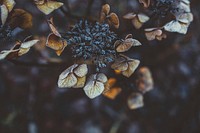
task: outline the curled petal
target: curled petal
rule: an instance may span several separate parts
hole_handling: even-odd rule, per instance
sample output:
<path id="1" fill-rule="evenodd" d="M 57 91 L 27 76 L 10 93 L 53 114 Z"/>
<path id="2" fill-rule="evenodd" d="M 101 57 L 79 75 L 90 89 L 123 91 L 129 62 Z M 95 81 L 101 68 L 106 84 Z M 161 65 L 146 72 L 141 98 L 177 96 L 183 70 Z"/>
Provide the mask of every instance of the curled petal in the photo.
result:
<path id="1" fill-rule="evenodd" d="M 114 13 L 110 13 L 108 18 L 110 19 L 108 19 L 111 24 L 112 25 L 116 28 L 119 28 L 119 20 L 118 16 Z"/>
<path id="2" fill-rule="evenodd" d="M 131 59 L 131 61 L 128 61 L 128 69 L 124 71 L 122 71 L 122 74 L 127 77 L 130 77 L 134 72 L 139 65 L 140 61 L 135 59 Z"/>
<path id="3" fill-rule="evenodd" d="M 128 63 L 125 61 L 127 60 L 122 57 L 118 57 L 120 58 L 117 58 L 113 64 L 111 66 L 112 69 L 117 70 L 124 71 L 128 69 Z"/>
<path id="4" fill-rule="evenodd" d="M 69 73 L 72 73 L 74 69 L 79 65 L 77 64 L 75 64 L 69 67 L 64 71 L 60 74 L 59 79 L 63 79 L 67 77 Z"/>
<path id="5" fill-rule="evenodd" d="M 136 14 L 132 12 L 133 13 L 129 13 L 123 16 L 124 19 L 131 19 L 131 20 L 137 16 Z"/>
<path id="6" fill-rule="evenodd" d="M 147 15 L 140 13 L 136 16 L 138 16 L 138 20 L 142 23 L 144 23 L 146 22 L 150 19 Z"/>

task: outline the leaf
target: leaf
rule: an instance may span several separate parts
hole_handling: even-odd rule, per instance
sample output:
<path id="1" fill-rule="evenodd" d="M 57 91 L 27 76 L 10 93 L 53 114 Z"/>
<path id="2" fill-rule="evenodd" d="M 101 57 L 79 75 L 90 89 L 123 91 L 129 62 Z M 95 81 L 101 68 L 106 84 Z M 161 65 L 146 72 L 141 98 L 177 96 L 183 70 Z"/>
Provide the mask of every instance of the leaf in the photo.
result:
<path id="1" fill-rule="evenodd" d="M 24 29 L 28 29 L 32 27 L 32 15 L 24 10 L 20 9 L 14 9 L 9 18 L 9 23 L 12 28 L 20 27 L 20 28 Z"/>
<path id="2" fill-rule="evenodd" d="M 64 5 L 63 4 L 63 3 L 55 1 L 46 1 L 45 3 L 41 4 L 36 3 L 37 8 L 46 15 L 50 14 L 50 13 L 59 8 Z"/>
<path id="3" fill-rule="evenodd" d="M 47 37 L 47 39 L 46 46 L 51 48 L 56 51 L 56 52 L 59 57 L 67 45 L 67 42 L 63 39 L 56 35 L 52 33 Z"/>
<path id="4" fill-rule="evenodd" d="M 144 4 L 142 5 L 146 8 L 148 8 L 150 4 L 150 0 L 139 0 L 139 3 Z"/>
<path id="5" fill-rule="evenodd" d="M 129 108 L 131 109 L 135 109 L 140 108 L 144 106 L 143 99 L 143 95 L 139 93 L 132 93 L 128 98 L 127 103 Z"/>
<path id="6" fill-rule="evenodd" d="M 2 25 L 4 25 L 7 19 L 8 15 L 8 10 L 6 6 L 5 5 L 2 5 L 0 6 L 1 10 L 1 19 Z"/>
<path id="7" fill-rule="evenodd" d="M 136 86 L 140 92 L 141 91 L 143 93 L 145 93 L 153 89 L 153 83 L 154 85 L 153 80 L 150 70 L 146 67 L 141 67 L 138 71 L 137 73 Z"/>

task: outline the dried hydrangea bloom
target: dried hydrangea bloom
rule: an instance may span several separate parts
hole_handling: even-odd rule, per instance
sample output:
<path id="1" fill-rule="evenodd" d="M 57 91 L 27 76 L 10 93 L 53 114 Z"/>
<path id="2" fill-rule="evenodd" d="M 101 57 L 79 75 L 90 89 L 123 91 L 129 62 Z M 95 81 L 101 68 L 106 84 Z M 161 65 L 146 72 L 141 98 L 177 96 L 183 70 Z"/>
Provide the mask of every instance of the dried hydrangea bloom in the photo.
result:
<path id="1" fill-rule="evenodd" d="M 63 3 L 51 0 L 34 0 L 35 3 L 38 9 L 46 15 L 50 14 L 50 13 L 59 8 L 64 5 L 63 4 Z"/>
<path id="2" fill-rule="evenodd" d="M 144 106 L 143 97 L 144 96 L 140 93 L 135 93 L 135 92 L 131 94 L 128 98 L 127 103 L 129 108 L 131 109 L 135 109 L 140 108 Z"/>
<path id="3" fill-rule="evenodd" d="M 29 38 L 31 37 L 27 37 L 23 42 L 17 42 L 14 47 L 10 50 L 7 50 L 1 51 L 0 56 L 0 60 L 5 59 L 10 59 L 18 57 L 23 55 L 27 53 L 33 45 L 34 45 L 40 40 L 35 40 L 37 39 L 33 40 Z"/>

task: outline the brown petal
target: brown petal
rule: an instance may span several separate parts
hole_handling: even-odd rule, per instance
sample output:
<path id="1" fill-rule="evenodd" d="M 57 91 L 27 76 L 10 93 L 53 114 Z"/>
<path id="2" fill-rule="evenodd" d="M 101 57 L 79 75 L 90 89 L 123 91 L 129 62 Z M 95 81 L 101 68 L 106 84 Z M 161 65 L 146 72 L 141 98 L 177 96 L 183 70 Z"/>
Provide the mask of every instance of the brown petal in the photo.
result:
<path id="1" fill-rule="evenodd" d="M 104 14 L 108 15 L 110 11 L 110 5 L 108 4 L 106 4 L 102 6 L 102 11 L 100 12 L 106 13 Z"/>
<path id="2" fill-rule="evenodd" d="M 138 89 L 138 90 L 142 92 L 143 93 L 145 93 L 153 89 L 153 83 L 154 85 L 153 80 L 150 70 L 146 67 L 142 67 L 138 70 L 137 75 L 136 85 Z"/>
<path id="3" fill-rule="evenodd" d="M 145 36 L 146 36 L 147 40 L 150 40 L 150 41 L 156 39 L 157 36 L 161 36 L 162 35 L 162 30 L 159 29 L 156 29 L 155 30 L 152 27 L 151 29 L 145 29 Z M 151 30 L 152 29 L 152 30 Z"/>
<path id="4" fill-rule="evenodd" d="M 55 1 L 48 1 L 43 4 L 36 4 L 37 8 L 46 15 L 50 14 L 50 13 L 59 8 L 63 5 L 63 3 Z"/>
<path id="5" fill-rule="evenodd" d="M 125 40 L 129 38 L 133 38 L 133 35 L 132 34 L 128 34 L 127 36 L 126 34 Z"/>
<path id="6" fill-rule="evenodd" d="M 10 26 L 13 28 L 19 27 L 23 29 L 27 29 L 32 27 L 32 15 L 24 10 L 20 9 L 14 9 L 10 16 L 8 21 L 9 21 Z"/>
<path id="7" fill-rule="evenodd" d="M 82 77 L 86 76 L 87 72 L 88 74 L 88 69 L 86 64 L 83 64 L 79 65 L 76 69 L 75 67 L 74 72 L 78 77 Z"/>
<path id="8" fill-rule="evenodd" d="M 127 60 L 122 57 L 118 57 L 120 58 L 117 58 L 113 64 L 111 66 L 112 69 L 117 70 L 124 71 L 128 69 L 128 63 L 125 61 Z"/>
<path id="9" fill-rule="evenodd" d="M 1 5 L 0 7 L 1 11 L 1 19 L 2 25 L 4 25 L 7 19 L 8 15 L 8 10 L 6 6 L 5 5 Z"/>
<path id="10" fill-rule="evenodd" d="M 143 95 L 139 93 L 132 93 L 128 98 L 127 103 L 129 108 L 131 109 L 135 109 L 140 108 L 144 106 L 143 99 Z"/>
<path id="11" fill-rule="evenodd" d="M 94 81 L 89 81 L 89 83 L 88 81 L 83 89 L 85 93 L 88 97 L 92 99 L 100 95 L 104 90 L 104 84 L 100 82 L 96 81 L 98 82 Z"/>
<path id="12" fill-rule="evenodd" d="M 105 85 L 105 88 L 104 92 L 106 92 L 112 88 L 116 82 L 117 80 L 114 78 L 109 78 Z"/>
<path id="13" fill-rule="evenodd" d="M 51 33 L 51 35 L 50 33 L 47 39 L 46 46 L 51 48 L 56 51 L 57 55 L 60 56 L 60 55 L 63 51 L 67 45 L 67 42 L 58 36 L 54 35 L 56 34 Z"/>
<path id="14" fill-rule="evenodd" d="M 132 60 L 128 61 L 128 69 L 124 71 L 122 71 L 122 74 L 127 77 L 130 77 L 134 72 L 139 65 L 140 61 L 135 59 L 130 59 Z"/>
<path id="15" fill-rule="evenodd" d="M 145 8 L 148 8 L 150 4 L 150 0 L 139 0 L 139 3 L 142 3 Z"/>
<path id="16" fill-rule="evenodd" d="M 137 16 L 136 14 L 132 12 L 133 13 L 129 13 L 123 16 L 124 19 L 131 19 L 131 20 Z"/>
<path id="17" fill-rule="evenodd" d="M 109 21 L 111 24 L 112 25 L 116 28 L 119 28 L 119 20 L 118 16 L 114 13 L 110 13 L 108 19 L 109 17 Z"/>
<path id="18" fill-rule="evenodd" d="M 133 45 L 132 41 L 131 43 L 130 40 L 131 39 L 126 39 L 126 40 L 121 43 L 121 44 L 117 46 L 116 51 L 119 52 L 124 52 L 129 50 Z"/>
<path id="19" fill-rule="evenodd" d="M 78 80 L 77 80 L 76 76 L 72 73 L 68 74 L 66 78 L 63 79 L 59 77 L 58 83 L 58 87 L 63 88 L 67 87 L 68 88 L 72 87 L 76 85 Z"/>
<path id="20" fill-rule="evenodd" d="M 156 36 L 156 39 L 160 41 L 163 39 L 166 39 L 167 37 L 167 36 L 164 32 L 162 35 L 158 36 Z"/>
<path id="21" fill-rule="evenodd" d="M 75 88 L 83 88 L 85 84 L 86 80 L 86 76 L 82 77 L 77 77 L 77 83 L 72 87 Z"/>

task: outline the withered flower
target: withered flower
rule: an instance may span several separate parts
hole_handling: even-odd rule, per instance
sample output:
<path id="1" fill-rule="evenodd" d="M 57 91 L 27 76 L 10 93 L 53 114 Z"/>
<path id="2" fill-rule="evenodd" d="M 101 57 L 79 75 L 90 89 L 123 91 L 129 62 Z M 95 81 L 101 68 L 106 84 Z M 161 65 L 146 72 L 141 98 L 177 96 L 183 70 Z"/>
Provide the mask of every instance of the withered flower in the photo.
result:
<path id="1" fill-rule="evenodd" d="M 63 3 L 52 0 L 34 0 L 35 3 L 38 9 L 46 15 L 50 14 L 50 13 L 59 8 L 64 5 L 63 4 Z"/>
<path id="2" fill-rule="evenodd" d="M 128 98 L 127 103 L 129 108 L 131 109 L 135 109 L 140 108 L 144 106 L 143 97 L 144 96 L 140 93 L 135 93 L 135 92 L 131 94 Z"/>
<path id="3" fill-rule="evenodd" d="M 137 14 L 136 14 L 132 12 L 133 13 L 129 13 L 123 16 L 124 19 L 130 19 L 131 20 L 133 25 L 136 29 L 140 29 L 144 23 L 146 23 L 150 18 L 146 15 L 141 13 Z"/>
<path id="4" fill-rule="evenodd" d="M 59 57 L 67 45 L 67 41 L 63 39 L 60 33 L 59 33 L 54 25 L 53 20 L 53 19 L 52 17 L 49 21 L 48 19 L 48 24 L 52 32 L 52 33 L 49 34 L 47 38 L 46 45 L 46 46 L 51 48 L 56 51 L 56 53 Z"/>
<path id="5" fill-rule="evenodd" d="M 122 40 L 117 40 L 114 44 L 115 48 L 116 46 L 116 51 L 119 52 L 123 52 L 127 51 L 133 46 L 138 46 L 143 45 L 137 40 L 132 38 L 132 34 L 128 34 L 125 38 L 125 40 L 121 39 Z"/>
<path id="6" fill-rule="evenodd" d="M 105 85 L 108 79 L 107 78 L 105 74 L 101 73 L 96 73 L 98 74 L 94 74 L 90 76 L 86 83 L 85 87 L 83 89 L 85 93 L 88 97 L 92 99 L 100 95 L 104 91 L 105 87 Z"/>
<path id="7" fill-rule="evenodd" d="M 25 38 L 23 42 L 18 41 L 15 45 L 11 50 L 5 50 L 1 51 L 0 56 L 0 60 L 5 59 L 10 59 L 18 57 L 23 55 L 27 53 L 33 45 L 34 45 L 40 40 L 34 40 L 30 38 L 32 37 L 28 37 L 26 38 Z"/>
<path id="8" fill-rule="evenodd" d="M 136 59 L 132 59 L 126 56 L 122 55 L 120 57 L 115 60 L 115 61 L 111 66 L 111 68 L 115 69 L 113 70 L 117 70 L 121 71 L 122 74 L 127 77 L 130 77 L 134 72 L 138 66 L 140 62 L 140 61 Z"/>
<path id="9" fill-rule="evenodd" d="M 119 28 L 119 20 L 118 16 L 114 13 L 112 13 L 114 12 L 110 13 L 110 6 L 107 4 L 106 4 L 102 6 L 102 9 L 100 15 L 100 23 L 104 23 L 102 22 L 106 21 L 110 24 L 108 25 L 112 25 L 116 28 Z"/>

